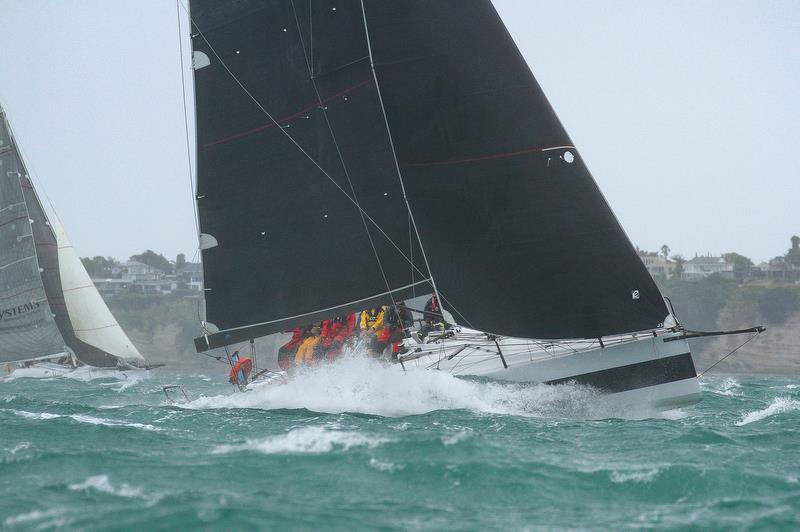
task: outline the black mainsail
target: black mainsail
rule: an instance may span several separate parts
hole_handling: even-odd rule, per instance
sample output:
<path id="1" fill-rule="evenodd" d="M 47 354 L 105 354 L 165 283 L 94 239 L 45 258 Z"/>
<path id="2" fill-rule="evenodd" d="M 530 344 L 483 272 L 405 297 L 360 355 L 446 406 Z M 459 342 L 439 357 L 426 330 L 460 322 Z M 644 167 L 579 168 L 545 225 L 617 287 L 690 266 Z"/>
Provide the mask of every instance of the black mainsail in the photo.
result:
<path id="1" fill-rule="evenodd" d="M 324 1 L 246 0 L 231 2 L 191 0 L 198 153 L 197 199 L 206 285 L 206 318 L 216 328 L 195 343 L 201 350 L 283 330 L 295 325 L 437 290 L 446 308 L 469 327 L 501 335 L 547 339 L 588 338 L 658 328 L 669 314 L 659 290 L 644 267 L 489 0 Z"/>

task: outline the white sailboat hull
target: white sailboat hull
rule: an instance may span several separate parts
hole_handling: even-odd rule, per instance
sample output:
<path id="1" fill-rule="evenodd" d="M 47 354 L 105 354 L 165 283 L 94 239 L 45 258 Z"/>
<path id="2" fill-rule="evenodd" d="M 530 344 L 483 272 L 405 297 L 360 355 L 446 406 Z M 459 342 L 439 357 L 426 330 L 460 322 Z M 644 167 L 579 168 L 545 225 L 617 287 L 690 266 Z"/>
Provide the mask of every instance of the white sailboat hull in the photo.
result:
<path id="1" fill-rule="evenodd" d="M 23 378 L 40 379 L 63 378 L 82 381 L 89 381 L 101 379 L 126 381 L 143 379 L 150 375 L 148 371 L 143 369 L 123 370 L 112 368 L 97 368 L 89 366 L 74 368 L 54 363 L 44 362 L 25 368 L 15 368 L 4 380 L 13 380 Z"/>
<path id="2" fill-rule="evenodd" d="M 463 329 L 453 337 L 436 341 L 416 348 L 414 343 L 408 344 L 411 352 L 401 356 L 402 364 L 397 364 L 407 370 L 413 368 L 436 369 L 461 376 L 485 377 L 495 380 L 525 383 L 567 384 L 572 383 L 592 387 L 626 409 L 663 411 L 693 404 L 701 400 L 700 389 L 688 344 L 685 339 L 677 338 L 678 333 L 664 332 L 657 335 L 627 335 L 600 340 L 550 343 L 541 341 L 507 338 L 492 340 L 477 332 Z"/>

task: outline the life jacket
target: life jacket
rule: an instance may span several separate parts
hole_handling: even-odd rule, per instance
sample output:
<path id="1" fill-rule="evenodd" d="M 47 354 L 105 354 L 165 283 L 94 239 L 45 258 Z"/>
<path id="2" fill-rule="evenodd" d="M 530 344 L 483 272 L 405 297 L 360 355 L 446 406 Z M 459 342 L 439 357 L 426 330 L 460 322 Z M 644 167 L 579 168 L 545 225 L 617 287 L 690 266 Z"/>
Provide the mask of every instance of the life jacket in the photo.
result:
<path id="1" fill-rule="evenodd" d="M 342 320 L 342 326 L 334 338 L 334 342 L 339 344 L 344 343 L 344 341 L 355 333 L 356 325 L 356 313 L 352 313 L 344 317 L 337 318 L 337 320 L 341 318 Z"/>
<path id="2" fill-rule="evenodd" d="M 232 384 L 243 385 L 247 383 L 250 374 L 252 370 L 252 359 L 244 357 L 237 360 L 231 368 L 229 375 L 229 381 Z"/>
<path id="3" fill-rule="evenodd" d="M 363 311 L 361 315 L 361 330 L 377 329 L 383 326 L 384 310 L 381 306 L 381 308 L 375 308 Z"/>

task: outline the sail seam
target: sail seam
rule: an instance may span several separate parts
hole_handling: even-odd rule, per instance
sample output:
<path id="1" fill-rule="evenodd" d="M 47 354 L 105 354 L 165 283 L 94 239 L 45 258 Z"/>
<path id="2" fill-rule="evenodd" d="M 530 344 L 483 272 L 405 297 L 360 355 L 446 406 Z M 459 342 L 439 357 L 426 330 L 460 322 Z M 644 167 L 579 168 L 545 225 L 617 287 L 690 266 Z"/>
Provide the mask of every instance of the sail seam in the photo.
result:
<path id="1" fill-rule="evenodd" d="M 422 254 L 434 292 L 438 301 L 442 302 L 437 288 L 426 254 L 407 196 L 393 139 L 380 89 L 380 86 L 375 68 L 365 8 L 364 4 L 364 0 L 361 0 L 362 15 L 371 69 L 388 137 L 391 150 L 403 196 Z"/>
<path id="2" fill-rule="evenodd" d="M 107 325 L 98 327 L 83 329 L 73 329 L 76 333 L 79 332 L 88 332 L 105 329 L 117 327 L 119 327 L 119 324 L 111 324 Z"/>
<path id="3" fill-rule="evenodd" d="M 290 115 L 278 118 L 269 123 L 263 124 L 254 128 L 230 135 L 207 143 L 203 145 L 204 148 L 227 143 L 252 134 L 269 129 L 280 127 L 280 124 L 302 116 L 325 104 L 330 102 L 368 84 L 373 79 L 369 78 L 357 83 L 321 100 L 317 92 L 317 101 L 311 104 L 305 106 L 300 110 Z"/>
<path id="4" fill-rule="evenodd" d="M 24 205 L 24 202 L 17 202 L 19 203 L 12 204 L 0 209 L 0 213 L 4 212 L 4 211 L 13 209 L 14 208 L 19 206 Z"/>
<path id="5" fill-rule="evenodd" d="M 66 292 L 84 289 L 90 288 L 94 288 L 94 285 L 83 285 L 85 286 L 80 286 L 72 288 L 64 289 L 63 288 L 62 292 Z M 63 248 L 58 248 L 61 249 Z"/>
<path id="6" fill-rule="evenodd" d="M 334 310 L 343 307 L 380 297 L 384 295 L 390 295 L 392 292 L 384 292 L 349 302 L 322 309 L 320 309 L 292 316 L 285 317 L 278 319 L 251 324 L 228 329 L 221 330 L 216 334 L 227 332 L 240 330 L 294 319 Z M 400 291 L 432 281 L 428 278 L 415 283 L 396 288 L 394 291 Z"/>
<path id="7" fill-rule="evenodd" d="M 9 300 L 7 299 L 12 299 L 26 293 L 34 291 L 39 289 L 39 287 L 33 287 L 21 291 L 11 295 L 0 298 L 0 301 Z"/>
<path id="8" fill-rule="evenodd" d="M 26 257 L 13 261 L 2 266 L 0 266 L 0 270 L 3 270 L 9 267 L 31 259 L 37 258 L 35 254 L 30 256 Z"/>
<path id="9" fill-rule="evenodd" d="M 0 223 L 0 227 L 2 227 L 20 220 L 25 219 L 30 217 L 26 215 L 24 216 L 20 216 L 2 223 Z M 27 235 L 21 235 L 24 236 L 29 236 Z"/>

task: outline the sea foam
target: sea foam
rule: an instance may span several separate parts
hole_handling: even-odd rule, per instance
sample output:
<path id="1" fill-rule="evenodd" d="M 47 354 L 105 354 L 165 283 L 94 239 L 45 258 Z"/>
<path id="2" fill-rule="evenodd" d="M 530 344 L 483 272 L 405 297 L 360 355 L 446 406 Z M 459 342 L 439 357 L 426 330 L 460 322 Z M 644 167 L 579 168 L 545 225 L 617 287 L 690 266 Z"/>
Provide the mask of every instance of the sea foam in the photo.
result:
<path id="1" fill-rule="evenodd" d="M 360 446 L 374 447 L 386 441 L 385 439 L 370 437 L 358 432 L 333 430 L 320 426 L 308 426 L 310 427 L 295 428 L 285 434 L 259 439 L 249 439 L 244 443 L 217 446 L 214 450 L 214 454 L 224 454 L 243 451 L 259 452 L 265 454 L 320 454 L 338 450 L 345 451 L 353 447 Z"/>
<path id="2" fill-rule="evenodd" d="M 794 399 L 783 397 L 778 397 L 773 399 L 769 406 L 763 409 L 747 413 L 741 419 L 734 424 L 737 426 L 742 426 L 765 419 L 772 416 L 786 412 L 800 410 L 800 401 Z"/>
<path id="3" fill-rule="evenodd" d="M 363 358 L 348 358 L 336 362 L 298 371 L 286 383 L 261 386 L 247 392 L 200 398 L 181 406 L 193 409 L 225 408 L 306 409 L 317 412 L 334 413 L 352 412 L 392 417 L 422 414 L 438 410 L 466 409 L 474 412 L 535 416 L 594 417 L 597 395 L 595 391 L 582 386 L 502 383 L 460 379 L 444 372 L 416 369 L 404 372 L 399 368 Z"/>

